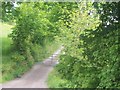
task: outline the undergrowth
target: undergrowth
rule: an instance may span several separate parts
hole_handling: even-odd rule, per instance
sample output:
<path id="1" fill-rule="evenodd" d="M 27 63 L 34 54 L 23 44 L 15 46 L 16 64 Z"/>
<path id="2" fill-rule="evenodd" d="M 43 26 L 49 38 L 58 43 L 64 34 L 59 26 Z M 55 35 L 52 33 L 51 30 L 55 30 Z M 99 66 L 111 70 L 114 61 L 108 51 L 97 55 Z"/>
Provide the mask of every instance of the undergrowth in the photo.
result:
<path id="1" fill-rule="evenodd" d="M 57 42 L 50 42 L 49 40 L 46 42 L 45 42 L 44 46 L 38 45 L 39 44 L 34 45 L 36 44 L 30 46 L 30 48 L 26 49 L 26 50 L 23 55 L 21 52 L 17 51 L 13 44 L 13 41 L 6 35 L 9 35 L 11 31 L 11 26 L 10 26 L 6 24 L 0 23 L 2 27 L 7 27 L 5 28 L 1 28 L 4 30 L 0 30 L 5 33 L 0 37 L 0 40 L 2 44 L 1 43 L 0 51 L 2 51 L 1 56 L 0 56 L 2 59 L 2 63 L 0 63 L 0 68 L 2 68 L 2 78 L 0 78 L 0 83 L 3 83 L 10 80 L 21 77 L 24 73 L 30 69 L 35 63 L 43 61 L 44 59 L 48 57 L 53 53 L 54 53 L 54 51 L 58 49 L 59 45 Z"/>

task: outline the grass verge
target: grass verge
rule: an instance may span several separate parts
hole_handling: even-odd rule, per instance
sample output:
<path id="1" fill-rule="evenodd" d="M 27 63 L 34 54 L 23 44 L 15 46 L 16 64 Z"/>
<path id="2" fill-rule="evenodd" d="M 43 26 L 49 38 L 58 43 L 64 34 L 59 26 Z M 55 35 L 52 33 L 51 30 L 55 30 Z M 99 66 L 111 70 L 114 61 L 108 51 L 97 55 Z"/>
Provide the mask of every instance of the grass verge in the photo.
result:
<path id="1" fill-rule="evenodd" d="M 14 26 L 10 25 L 9 25 L 5 23 L 1 23 L 0 21 L 0 30 L 1 28 L 0 33 L 0 58 L 1 60 L 0 65 L 1 73 L 3 70 L 1 69 L 7 68 L 7 69 L 11 66 L 7 64 L 10 63 L 11 62 L 9 56 L 10 58 L 11 52 L 11 45 L 12 41 L 9 37 L 8 39 L 8 34 L 10 34 L 12 30 L 11 28 Z M 0 83 L 3 82 L 2 77 L 2 73 L 0 75 Z M 5 65 L 6 63 L 6 66 L 3 65 Z"/>
<path id="2" fill-rule="evenodd" d="M 67 81 L 62 79 L 61 78 L 59 75 L 59 73 L 54 69 L 48 76 L 47 80 L 47 84 L 49 88 L 64 88 L 63 85 L 67 83 Z"/>

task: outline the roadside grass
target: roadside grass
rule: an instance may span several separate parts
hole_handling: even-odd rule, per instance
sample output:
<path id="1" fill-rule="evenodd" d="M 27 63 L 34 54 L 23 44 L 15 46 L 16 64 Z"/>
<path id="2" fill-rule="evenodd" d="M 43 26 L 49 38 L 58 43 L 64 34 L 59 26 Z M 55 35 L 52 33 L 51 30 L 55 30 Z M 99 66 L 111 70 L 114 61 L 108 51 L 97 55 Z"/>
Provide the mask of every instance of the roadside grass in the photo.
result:
<path id="1" fill-rule="evenodd" d="M 3 76 L 1 76 L 3 73 L 3 71 L 2 73 L 3 69 L 6 69 L 4 68 L 8 69 L 12 66 L 10 65 L 11 63 L 10 57 L 12 53 L 11 49 L 12 49 L 11 45 L 12 47 L 11 43 L 12 45 L 12 41 L 9 37 L 8 39 L 8 33 L 9 35 L 12 31 L 12 29 L 10 29 L 14 26 L 10 25 L 9 25 L 5 23 L 0 22 L 0 30 L 1 28 L 0 33 L 0 52 L 1 50 L 0 57 L 1 61 L 0 66 L 2 74 L 0 74 L 0 78 L 0 83 L 4 81 L 2 80 Z M 10 78 L 10 75 L 7 76 Z"/>
<path id="2" fill-rule="evenodd" d="M 14 80 L 13 79 L 21 77 L 24 73 L 30 69 L 35 62 L 40 62 L 44 60 L 44 59 L 48 57 L 52 54 L 59 48 L 60 44 L 59 44 L 56 42 L 51 42 L 47 41 L 43 47 L 39 45 L 35 45 L 31 47 L 32 49 L 30 53 L 28 50 L 28 57 L 29 57 L 27 61 L 26 58 L 22 55 L 19 54 L 19 52 L 14 50 L 14 47 L 12 43 L 13 43 L 11 39 L 7 36 L 12 32 L 12 29 L 10 29 L 14 26 L 10 25 L 9 25 L 5 23 L 1 23 L 0 21 L 0 29 L 1 27 L 0 34 L 0 51 L 3 51 L 1 52 L 0 53 L 0 58 L 2 59 L 2 63 L 0 63 L 0 68 L 2 68 L 1 73 L 2 71 L 2 77 L 0 73 L 0 83 L 4 83 L 10 80 Z"/>
<path id="3" fill-rule="evenodd" d="M 63 85 L 67 83 L 67 81 L 60 78 L 60 76 L 58 72 L 54 69 L 48 76 L 47 80 L 47 84 L 49 88 L 64 88 Z"/>
<path id="4" fill-rule="evenodd" d="M 8 33 L 9 35 L 12 31 L 12 29 L 10 29 L 14 26 L 13 25 L 9 25 L 5 23 L 0 22 L 0 38 L 3 37 L 8 37 Z"/>
<path id="5" fill-rule="evenodd" d="M 10 42 L 11 41 L 12 43 L 12 40 L 9 40 L 7 37 L 5 41 L 5 39 L 2 40 L 2 45 L 3 43 L 2 48 L 2 81 L 1 79 L 0 83 L 4 83 L 5 82 L 13 79 L 24 73 L 27 69 L 27 66 L 21 64 L 21 63 L 17 60 L 22 60 L 18 58 L 20 57 L 16 57 L 19 59 L 14 60 L 13 58 L 12 60 L 12 56 L 14 56 L 17 52 L 14 51 Z"/>

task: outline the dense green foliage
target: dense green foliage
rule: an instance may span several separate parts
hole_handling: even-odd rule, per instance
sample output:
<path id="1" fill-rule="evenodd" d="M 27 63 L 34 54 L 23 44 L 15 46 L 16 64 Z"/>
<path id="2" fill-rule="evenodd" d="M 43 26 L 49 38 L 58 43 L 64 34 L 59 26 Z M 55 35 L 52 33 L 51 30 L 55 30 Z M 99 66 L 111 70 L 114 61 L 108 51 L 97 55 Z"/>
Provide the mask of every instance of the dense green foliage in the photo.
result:
<path id="1" fill-rule="evenodd" d="M 56 80 L 57 87 L 78 88 L 120 88 L 120 61 L 119 48 L 120 42 L 119 44 L 120 22 L 119 12 L 120 6 L 120 2 L 116 3 L 117 2 L 108 3 L 110 2 L 97 3 L 99 2 L 81 2 L 77 3 L 63 2 L 65 3 L 57 2 L 50 2 L 48 3 L 44 2 L 38 3 L 40 2 L 33 2 L 29 3 L 24 3 L 20 4 L 20 7 L 16 8 L 16 14 L 15 18 L 16 24 L 11 35 L 9 36 L 13 39 L 14 50 L 18 52 L 12 55 L 12 60 L 16 62 L 18 61 L 21 66 L 25 64 L 31 67 L 35 61 L 39 61 L 39 50 L 44 51 L 42 50 L 48 42 L 51 43 L 57 39 L 64 45 L 63 55 L 62 53 L 60 57 L 60 62 L 56 68 L 57 75 L 59 72 L 60 78 L 54 77 L 59 80 L 58 84 Z M 61 78 L 64 80 L 59 79 Z"/>
<path id="2" fill-rule="evenodd" d="M 57 43 L 54 39 L 54 27 L 50 21 L 47 18 L 48 13 L 44 12 L 46 11 L 41 9 L 46 7 L 43 6 L 43 3 L 38 3 L 38 4 L 43 7 L 37 7 L 35 4 L 37 3 L 23 3 L 20 5 L 21 6 L 16 8 L 16 12 L 17 16 L 15 18 L 16 23 L 14 27 L 13 29 L 12 27 L 12 32 L 10 35 L 9 33 L 9 38 L 8 37 L 6 38 L 0 38 L 0 40 L 2 39 L 2 45 L 5 45 L 1 48 L 3 60 L 2 63 L 2 81 L 0 81 L 1 82 L 7 81 L 17 77 L 19 77 L 24 73 L 31 68 L 33 64 L 39 61 L 41 61 L 50 56 L 59 46 L 58 41 Z M 5 26 L 2 23 L 1 22 L 1 27 L 2 25 L 3 25 L 2 31 L 4 36 L 4 33 L 8 35 L 6 32 L 11 32 L 10 30 L 5 31 L 5 27 L 7 28 L 10 29 L 10 27 Z M 9 39 L 10 37 L 12 39 Z M 31 7 L 32 6 L 34 7 Z"/>
<path id="3" fill-rule="evenodd" d="M 29 59 L 25 58 L 25 56 L 20 54 L 16 49 L 15 51 L 15 48 L 13 44 L 13 41 L 8 37 L 7 37 L 12 31 L 11 27 L 13 27 L 12 25 L 4 24 L 5 23 L 0 23 L 1 30 L 0 32 L 2 33 L 0 37 L 0 42 L 1 40 L 2 45 L 0 45 L 1 46 L 0 51 L 2 51 L 2 56 L 0 56 L 1 59 L 2 57 L 2 63 L 0 63 L 0 68 L 2 68 L 2 76 L 0 76 L 0 83 L 3 82 L 7 82 L 5 81 L 11 80 L 18 77 L 21 77 L 22 73 L 23 74 L 30 69 L 33 64 L 39 61 L 41 61 L 50 56 L 59 46 L 59 44 L 57 42 L 53 41 L 54 42 L 48 41 L 46 41 L 44 47 L 39 45 L 35 45 L 31 47 L 31 54 L 28 52 L 29 53 L 27 57 L 29 57 Z M 34 56 L 34 60 L 33 58 Z"/>
<path id="4" fill-rule="evenodd" d="M 32 2 L 30 3 L 23 3 L 19 6 L 21 7 L 16 8 L 17 14 L 18 12 L 16 19 L 16 24 L 14 28 L 13 27 L 13 31 L 10 36 L 12 38 L 14 47 L 16 48 L 14 49 L 20 52 L 18 53 L 22 55 L 28 60 L 35 59 L 37 54 L 40 55 L 37 53 L 35 53 L 35 47 L 39 46 L 39 45 L 43 47 L 48 43 L 45 42 L 51 42 L 55 41 L 55 36 L 59 35 L 60 32 L 58 27 L 60 26 L 56 23 L 60 20 L 59 17 L 60 17 L 66 12 L 59 12 L 57 11 L 62 10 L 62 6 L 64 6 L 64 4 L 62 3 L 40 3 Z M 67 13 L 65 16 L 68 15 Z M 33 60 L 32 60 L 33 62 L 35 61 Z M 63 19 L 65 18 L 64 16 Z M 35 46 L 34 48 L 32 47 Z M 30 57 L 31 56 L 33 57 Z"/>
<path id="5" fill-rule="evenodd" d="M 11 24 L 15 23 L 15 20 L 18 15 L 18 12 L 16 10 L 22 2 L 13 1 L 11 0 L 12 1 L 2 0 L 0 1 L 1 5 L 1 9 L 0 7 L 1 15 L 0 19 L 3 23 L 4 22 Z"/>
<path id="6" fill-rule="evenodd" d="M 5 22 L 13 22 L 14 20 L 15 12 L 15 8 L 12 2 L 1 2 L 1 7 L 2 17 L 0 19 Z"/>
<path id="7" fill-rule="evenodd" d="M 60 63 L 57 67 L 58 72 L 62 75 L 62 78 L 66 79 L 70 83 L 66 83 L 66 85 L 63 85 L 64 87 L 77 88 L 120 88 L 120 67 L 119 69 L 120 63 L 120 57 L 118 49 L 119 45 L 120 45 L 118 35 L 119 37 L 120 29 L 119 14 L 120 3 L 90 3 L 86 2 L 88 3 L 80 3 L 78 4 L 79 8 L 78 10 L 75 10 L 75 14 L 73 11 L 71 24 L 72 25 L 68 25 L 72 28 L 69 28 L 63 24 L 61 28 L 61 37 L 63 34 L 62 40 L 65 46 L 64 53 L 60 58 Z"/>

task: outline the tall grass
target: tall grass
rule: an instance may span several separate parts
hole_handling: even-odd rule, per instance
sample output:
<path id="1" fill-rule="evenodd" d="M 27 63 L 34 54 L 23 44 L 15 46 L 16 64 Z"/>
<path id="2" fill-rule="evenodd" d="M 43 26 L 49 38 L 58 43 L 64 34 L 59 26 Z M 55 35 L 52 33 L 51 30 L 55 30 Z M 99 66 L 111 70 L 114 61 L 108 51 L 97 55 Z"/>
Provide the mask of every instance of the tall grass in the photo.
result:
<path id="1" fill-rule="evenodd" d="M 1 27 L 0 34 L 0 52 L 1 50 L 0 54 L 1 64 L 0 62 L 0 67 L 2 70 L 0 71 L 3 71 L 4 67 L 5 68 L 9 69 L 11 65 L 8 64 L 11 63 L 10 58 L 11 53 L 12 51 L 11 50 L 12 46 L 11 48 L 12 44 L 11 46 L 12 42 L 12 41 L 9 37 L 8 39 L 8 34 L 10 34 L 12 30 L 11 28 L 14 26 L 10 25 L 9 25 L 5 23 L 1 23 L 0 21 L 0 29 Z M 2 73 L 0 76 L 0 82 L 2 82 Z"/>

